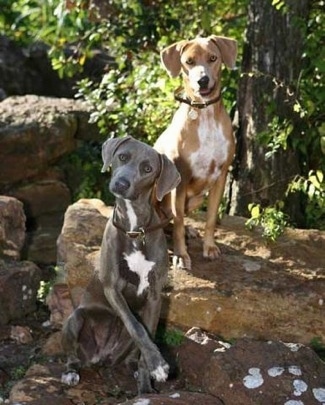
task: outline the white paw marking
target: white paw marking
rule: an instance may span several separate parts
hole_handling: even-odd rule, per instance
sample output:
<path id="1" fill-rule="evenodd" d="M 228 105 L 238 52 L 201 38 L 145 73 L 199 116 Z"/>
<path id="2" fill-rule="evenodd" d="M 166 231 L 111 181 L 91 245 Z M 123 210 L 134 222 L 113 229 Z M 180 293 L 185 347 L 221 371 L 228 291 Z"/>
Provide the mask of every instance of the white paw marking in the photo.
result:
<path id="1" fill-rule="evenodd" d="M 151 376 L 157 381 L 160 382 L 164 382 L 167 380 L 168 376 L 168 371 L 169 367 L 167 366 L 158 366 L 155 370 L 151 372 Z"/>
<path id="2" fill-rule="evenodd" d="M 129 269 L 139 275 L 139 284 L 138 288 L 137 295 L 139 295 L 149 286 L 148 275 L 151 270 L 155 264 L 155 262 L 149 261 L 147 260 L 141 251 L 135 251 L 128 255 L 124 253 L 124 257 L 127 262 Z"/>
<path id="3" fill-rule="evenodd" d="M 304 405 L 304 403 L 302 401 L 298 400 L 290 400 L 284 403 L 286 404 L 283 405 Z"/>
<path id="4" fill-rule="evenodd" d="M 74 372 L 70 372 L 66 373 L 63 373 L 61 377 L 61 382 L 65 384 L 70 386 L 74 386 L 78 384 L 80 380 L 80 377 L 78 373 Z"/>

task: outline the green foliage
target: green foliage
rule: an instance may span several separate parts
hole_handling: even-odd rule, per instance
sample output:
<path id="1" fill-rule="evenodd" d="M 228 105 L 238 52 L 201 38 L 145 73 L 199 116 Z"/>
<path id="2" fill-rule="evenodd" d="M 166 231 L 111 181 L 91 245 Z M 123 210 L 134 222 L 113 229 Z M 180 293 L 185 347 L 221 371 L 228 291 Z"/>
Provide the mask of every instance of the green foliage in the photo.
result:
<path id="1" fill-rule="evenodd" d="M 123 2 L 112 5 L 113 11 L 108 19 L 102 19 L 97 28 L 103 46 L 107 47 L 116 62 L 98 85 L 88 80 L 82 80 L 79 85 L 78 97 L 82 97 L 92 105 L 94 111 L 91 117 L 92 122 L 96 122 L 102 133 L 108 133 L 113 136 L 120 136 L 126 133 L 142 139 L 152 144 L 167 125 L 175 108 L 175 102 L 173 98 L 173 92 L 180 84 L 179 79 L 170 79 L 160 65 L 159 50 L 165 46 L 184 37 L 189 38 L 195 36 L 199 33 L 206 34 L 221 32 L 223 28 L 221 22 L 224 15 L 215 6 L 214 2 L 210 1 L 204 6 L 184 1 L 172 6 L 162 1 L 154 5 L 146 6 L 142 3 L 137 1 Z M 225 72 L 225 81 L 228 85 L 224 87 L 226 104 L 230 108 L 234 105 L 236 97 L 237 79 L 235 72 Z M 191 17 L 182 21 L 179 17 L 184 6 L 192 11 Z M 232 26 L 244 24 L 242 16 L 230 14 L 232 19 L 240 21 Z M 238 3 L 238 10 L 242 10 L 245 2 Z M 228 22 L 229 31 L 237 33 Z M 211 14 L 212 10 L 216 10 L 216 14 Z M 91 33 L 89 41 L 94 37 Z M 146 23 L 142 24 L 145 17 Z M 195 18 L 193 24 L 193 14 Z"/>
<path id="2" fill-rule="evenodd" d="M 80 80 L 78 97 L 87 100 L 94 109 L 90 120 L 97 123 L 103 136 L 119 136 L 128 134 L 152 144 L 169 122 L 176 107 L 172 92 L 180 85 L 179 79 L 171 79 L 160 65 L 159 52 L 162 48 L 180 39 L 213 34 L 233 37 L 239 41 L 238 66 L 241 58 L 241 46 L 247 20 L 246 8 L 249 0 L 221 0 L 217 3 L 213 0 L 204 2 L 183 0 L 177 2 L 128 0 L 101 2 L 106 11 L 99 16 L 95 8 L 88 9 L 89 2 L 82 0 L 67 1 L 63 0 L 0 0 L 0 33 L 9 36 L 24 45 L 40 40 L 49 45 L 52 64 L 62 78 L 82 72 L 86 61 L 99 49 L 107 51 L 113 60 L 99 84 L 86 79 Z M 324 190 L 314 186 L 310 173 L 325 173 L 325 126 L 324 122 L 325 86 L 324 78 L 325 68 L 323 48 L 325 36 L 323 0 L 311 1 L 310 15 L 304 20 L 296 19 L 295 23 L 302 28 L 305 41 L 302 57 L 303 64 L 298 83 L 282 83 L 278 77 L 273 78 L 275 88 L 286 87 L 289 96 L 285 114 L 277 109 L 277 105 L 271 105 L 268 113 L 271 118 L 267 131 L 259 135 L 259 141 L 267 147 L 266 158 L 276 158 L 276 153 L 281 149 L 286 150 L 289 145 L 298 153 L 301 167 L 295 178 L 288 180 L 288 193 L 298 193 L 305 195 L 306 227 L 317 227 L 324 224 L 321 214 L 324 204 Z M 81 150 L 70 156 L 70 168 L 74 166 L 81 179 L 75 197 L 102 197 L 106 192 L 100 172 L 100 159 L 98 151 L 94 153 L 94 146 L 90 144 L 87 151 Z M 223 97 L 228 111 L 233 109 L 237 100 L 238 70 L 229 71 L 225 69 L 223 73 Z M 282 0 L 272 0 L 273 7 L 283 15 L 291 13 L 290 3 Z M 278 209 L 270 206 L 270 213 L 264 208 L 258 218 L 269 217 Z"/>
<path id="3" fill-rule="evenodd" d="M 280 209 L 283 209 L 283 202 L 279 201 L 276 206 L 263 208 L 258 204 L 249 204 L 248 208 L 251 216 L 245 223 L 246 227 L 251 230 L 257 226 L 262 226 L 263 231 L 262 235 L 266 240 L 274 242 L 277 238 L 283 234 L 285 228 L 288 224 L 286 214 Z"/>
<path id="4" fill-rule="evenodd" d="M 42 280 L 40 283 L 40 285 L 37 294 L 37 299 L 42 302 L 45 302 L 47 296 L 50 291 L 52 283 L 50 282 L 46 282 Z"/>
<path id="5" fill-rule="evenodd" d="M 293 124 L 287 119 L 281 119 L 277 116 L 274 116 L 267 126 L 267 130 L 262 132 L 258 134 L 256 138 L 259 143 L 263 145 L 267 146 L 267 151 L 264 158 L 269 159 L 273 156 L 281 149 L 286 150 L 287 148 L 288 137 L 292 134 L 293 128 Z"/>
<path id="6" fill-rule="evenodd" d="M 140 63 L 141 61 L 134 62 L 133 70 L 131 75 L 127 72 L 121 72 L 117 69 L 111 69 L 108 73 L 104 75 L 98 86 L 87 79 L 81 81 L 79 85 L 79 91 L 77 96 L 86 99 L 91 106 L 93 111 L 90 118 L 91 122 L 97 123 L 101 133 L 112 136 L 121 136 L 127 133 L 137 138 L 144 138 L 147 142 L 152 143 L 167 124 L 170 118 L 174 104 L 172 97 L 172 89 L 167 85 L 168 78 L 160 78 L 160 69 L 158 56 L 154 54 L 150 56 L 152 63 Z"/>
<path id="7" fill-rule="evenodd" d="M 325 230 L 325 188 L 324 175 L 321 170 L 313 171 L 313 170 L 309 172 L 307 177 L 300 176 L 296 176 L 292 182 L 289 185 L 287 192 L 287 194 L 295 192 L 302 192 L 307 199 L 305 214 L 309 227 L 318 229 Z"/>
<path id="8" fill-rule="evenodd" d="M 323 340 L 320 336 L 315 336 L 317 337 L 312 338 L 310 342 L 310 346 L 318 355 L 324 362 L 325 360 L 325 344 Z"/>
<path id="9" fill-rule="evenodd" d="M 160 324 L 158 327 L 156 335 L 156 341 L 161 344 L 165 344 L 171 346 L 177 346 L 181 345 L 184 340 L 184 335 L 182 331 L 176 328 L 171 328 L 169 329 L 165 327 L 166 326 Z"/>
<path id="10" fill-rule="evenodd" d="M 171 116 L 176 107 L 172 92 L 180 85 L 179 79 L 170 79 L 160 64 L 159 51 L 164 47 L 183 38 L 192 38 L 198 35 L 208 35 L 212 33 L 237 38 L 240 44 L 245 25 L 247 0 L 221 0 L 217 6 L 214 0 L 209 0 L 205 2 L 182 0 L 170 3 L 160 0 L 148 4 L 138 0 L 102 3 L 108 12 L 99 16 L 94 8 L 88 11 L 86 2 L 82 0 L 73 0 L 67 9 L 65 0 L 16 0 L 9 5 L 4 1 L 4 16 L 0 26 L 1 31 L 25 44 L 30 41 L 43 40 L 51 46 L 50 55 L 53 67 L 62 76 L 71 76 L 82 71 L 86 60 L 99 48 L 105 49 L 114 60 L 99 83 L 94 83 L 87 79 L 81 80 L 79 86 L 78 97 L 86 100 L 93 108 L 90 121 L 97 123 L 102 134 L 106 136 L 119 136 L 128 134 L 152 144 L 170 121 Z M 85 159 L 82 151 L 69 157 L 70 163 L 78 168 L 82 181 L 74 197 L 101 197 L 99 173 L 95 159 Z M 238 72 L 224 70 L 224 100 L 228 110 L 234 106 L 236 99 Z M 43 29 L 38 25 L 41 21 Z"/>
<path id="11" fill-rule="evenodd" d="M 70 189 L 74 190 L 73 201 L 77 200 L 81 198 L 99 198 L 106 202 L 107 204 L 112 202 L 112 197 L 108 190 L 107 177 L 108 176 L 101 173 L 102 162 L 101 157 L 101 144 L 98 142 L 83 143 L 76 151 L 62 158 L 61 164 L 66 174 L 66 176 Z"/>
<path id="12" fill-rule="evenodd" d="M 22 379 L 24 376 L 26 372 L 28 367 L 26 366 L 17 366 L 16 368 L 11 371 L 11 375 L 12 379 L 17 380 Z"/>

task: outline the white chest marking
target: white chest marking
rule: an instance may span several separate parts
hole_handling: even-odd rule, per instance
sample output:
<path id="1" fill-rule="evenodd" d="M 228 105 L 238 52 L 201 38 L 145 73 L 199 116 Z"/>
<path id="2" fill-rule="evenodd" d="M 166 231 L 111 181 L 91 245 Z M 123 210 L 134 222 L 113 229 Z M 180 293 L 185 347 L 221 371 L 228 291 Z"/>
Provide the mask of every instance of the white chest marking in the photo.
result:
<path id="1" fill-rule="evenodd" d="M 190 160 L 193 173 L 197 178 L 207 179 L 208 178 L 212 181 L 216 180 L 220 174 L 220 166 L 227 160 L 228 142 L 224 136 L 221 128 L 215 121 L 212 116 L 209 117 L 207 111 L 206 116 L 202 116 L 199 123 L 198 132 L 200 145 L 198 150 L 191 155 Z"/>
<path id="2" fill-rule="evenodd" d="M 139 275 L 139 284 L 138 288 L 137 295 L 140 295 L 149 285 L 148 277 L 149 273 L 152 269 L 156 262 L 148 261 L 141 251 L 135 251 L 128 255 L 124 253 L 124 257 L 127 262 L 129 269 Z"/>
<path id="3" fill-rule="evenodd" d="M 129 220 L 130 225 L 130 229 L 131 231 L 135 229 L 137 225 L 137 217 L 130 201 L 131 200 L 125 200 L 126 207 L 127 211 L 127 215 Z"/>

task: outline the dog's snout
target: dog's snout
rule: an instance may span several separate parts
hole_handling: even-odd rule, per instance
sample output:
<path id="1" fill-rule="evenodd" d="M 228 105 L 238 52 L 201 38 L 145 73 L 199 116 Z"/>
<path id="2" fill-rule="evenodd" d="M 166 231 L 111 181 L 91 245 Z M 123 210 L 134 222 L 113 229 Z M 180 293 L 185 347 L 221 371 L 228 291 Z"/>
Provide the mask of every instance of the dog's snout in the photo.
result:
<path id="1" fill-rule="evenodd" d="M 116 180 L 114 184 L 114 190 L 117 192 L 124 192 L 130 188 L 130 183 L 126 178 L 122 177 L 121 177 L 117 179 Z"/>
<path id="2" fill-rule="evenodd" d="M 198 81 L 198 85 L 199 83 L 200 88 L 204 88 L 208 87 L 209 82 L 209 78 L 208 76 L 205 76 L 201 77 Z"/>

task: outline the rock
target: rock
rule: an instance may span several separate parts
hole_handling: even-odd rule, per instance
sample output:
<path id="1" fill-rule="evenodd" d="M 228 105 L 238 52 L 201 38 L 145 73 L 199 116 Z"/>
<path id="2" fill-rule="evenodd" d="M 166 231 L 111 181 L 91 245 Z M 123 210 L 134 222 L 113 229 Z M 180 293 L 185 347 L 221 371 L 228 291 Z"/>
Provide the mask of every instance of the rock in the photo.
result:
<path id="1" fill-rule="evenodd" d="M 189 392 L 178 390 L 165 394 L 159 394 L 143 395 L 132 399 L 125 402 L 119 403 L 122 405 L 187 405 L 191 404 L 200 405 L 228 405 L 217 398 L 207 394 L 196 392 Z"/>
<path id="2" fill-rule="evenodd" d="M 26 219 L 23 208 L 23 204 L 14 198 L 5 196 L 0 196 L 0 258 L 15 259 L 19 259 L 21 254 L 25 239 L 25 221 Z"/>
<path id="3" fill-rule="evenodd" d="M 237 217 L 226 217 L 218 227 L 216 234 L 222 253 L 221 258 L 210 262 L 204 260 L 201 255 L 201 239 L 193 239 L 188 241 L 193 264 L 191 272 L 178 270 L 169 272 L 169 281 L 164 298 L 162 318 L 185 329 L 196 326 L 228 339 L 246 336 L 251 338 L 291 341 L 307 344 L 318 335 L 325 342 L 324 294 L 325 288 L 325 258 L 324 254 L 325 232 L 310 230 L 288 229 L 276 243 L 266 244 L 258 230 L 252 232 L 245 229 L 245 219 Z M 193 217 L 186 222 L 203 233 L 204 224 L 200 217 Z"/>
<path id="4" fill-rule="evenodd" d="M 23 202 L 26 215 L 30 218 L 37 218 L 46 215 L 58 212 L 62 212 L 64 213 L 71 201 L 71 195 L 69 190 L 66 185 L 62 181 L 54 180 L 44 180 L 42 181 L 37 181 L 14 189 L 10 192 L 13 196 Z"/>
<path id="5" fill-rule="evenodd" d="M 24 344 L 28 344 L 32 342 L 33 340 L 32 333 L 31 335 L 31 331 L 28 327 L 18 326 L 13 326 L 11 327 L 11 331 L 10 338 L 14 340 L 18 343 Z"/>
<path id="6" fill-rule="evenodd" d="M 203 259 L 201 238 L 192 239 L 188 241 L 193 267 L 191 272 L 170 269 L 168 283 L 163 295 L 163 304 L 161 316 L 167 323 L 179 325 L 183 330 L 195 326 L 224 337 L 228 340 L 245 336 L 257 339 L 265 339 L 291 341 L 307 344 L 316 336 L 325 341 L 324 293 L 325 289 L 325 232 L 313 230 L 289 230 L 275 243 L 266 245 L 258 228 L 254 233 L 245 229 L 245 219 L 237 217 L 226 217 L 217 229 L 216 235 L 223 254 L 220 259 L 209 261 Z M 66 278 L 75 305 L 78 304 L 78 298 L 89 280 L 94 268 L 93 258 L 97 255 L 107 217 L 102 202 L 90 200 L 82 200 L 69 208 L 58 245 L 61 258 L 65 264 Z M 186 223 L 194 227 L 202 235 L 204 224 L 201 216 L 186 219 Z"/>
<path id="7" fill-rule="evenodd" d="M 75 136 L 78 130 L 78 120 L 77 111 L 86 109 L 82 103 L 67 99 L 58 99 L 33 96 L 26 96 L 22 97 L 9 97 L 0 103 L 0 185 L 8 185 L 37 175 L 43 171 L 60 157 L 76 149 L 76 141 Z"/>
<path id="8" fill-rule="evenodd" d="M 60 233 L 63 221 L 64 213 L 71 202 L 71 194 L 68 188 L 62 181 L 56 180 L 44 180 L 35 182 L 19 187 L 15 188 L 9 193 L 24 203 L 24 209 L 28 219 L 27 240 L 25 255 L 26 259 L 39 264 L 44 264 L 55 263 L 57 258 L 56 241 Z"/>
<path id="9" fill-rule="evenodd" d="M 71 193 L 67 185 L 72 186 L 70 177 L 64 167 L 58 168 L 62 157 L 76 150 L 82 141 L 97 140 L 101 139 L 97 126 L 89 123 L 89 107 L 83 102 L 70 99 L 60 99 L 27 95 L 29 96 L 9 97 L 0 103 L 0 193 L 15 197 L 24 203 L 26 217 L 27 231 L 26 248 L 24 252 L 24 259 L 31 260 L 39 264 L 47 265 L 56 263 L 56 240 L 62 227 L 64 213 L 71 201 Z M 77 183 L 76 187 L 80 186 L 80 172 Z"/>
<path id="10" fill-rule="evenodd" d="M 27 402 L 33 405 L 41 404 L 40 399 L 55 398 L 55 404 L 65 404 L 64 399 L 69 398 L 72 403 L 87 403 L 87 405 L 97 405 L 99 397 L 101 405 L 121 404 L 126 405 L 166 405 L 170 404 L 185 405 L 191 404 L 206 405 L 271 405 L 321 405 L 324 399 L 325 379 L 325 365 L 312 350 L 304 345 L 270 341 L 258 341 L 250 339 L 238 339 L 233 345 L 218 340 L 212 335 L 193 327 L 187 334 L 180 346 L 169 347 L 170 357 L 177 361 L 178 373 L 170 376 L 168 382 L 155 384 L 158 394 L 136 396 L 136 383 L 132 373 L 124 364 L 113 369 L 102 367 L 82 368 L 80 383 L 74 387 L 65 386 L 59 381 L 64 368 L 62 361 L 49 362 L 45 365 L 35 364 L 29 369 L 23 379 L 14 385 L 10 394 L 11 403 Z M 44 347 L 58 347 L 59 332 L 50 338 Z M 56 349 L 48 352 L 48 354 L 56 354 Z M 43 348 L 42 356 L 47 353 Z"/>
<path id="11" fill-rule="evenodd" d="M 190 340 L 184 342 L 181 347 L 175 350 L 180 370 L 180 374 L 194 390 L 200 389 L 222 400 L 225 405 L 234 405 L 279 404 L 296 405 L 300 403 L 291 401 L 301 401 L 300 404 L 316 405 L 322 403 L 317 398 L 323 391 L 325 387 L 325 365 L 311 349 L 303 345 L 290 343 L 267 341 L 258 341 L 247 339 L 239 339 L 234 345 L 217 349 L 218 343 L 207 337 L 203 345 Z"/>
<path id="12" fill-rule="evenodd" d="M 31 405 L 40 405 L 44 404 L 53 405 L 71 405 L 74 403 L 64 396 L 62 396 L 62 389 L 60 380 L 47 365 L 34 364 L 27 372 L 24 378 L 13 386 L 12 391 L 11 389 L 9 400 L 11 404 L 23 404 L 27 403 Z"/>
<path id="13" fill-rule="evenodd" d="M 65 214 L 63 227 L 58 242 L 58 261 L 64 264 L 65 280 L 69 287 L 74 304 L 77 305 L 83 290 L 87 285 L 93 273 L 107 220 L 112 211 L 112 207 L 107 207 L 103 202 L 97 199 L 82 199 L 69 207 Z"/>
<path id="14" fill-rule="evenodd" d="M 65 283 L 61 283 L 57 282 L 51 289 L 49 294 L 46 299 L 46 303 L 50 311 L 50 325 L 57 327 L 61 327 L 65 321 L 72 312 L 74 308 L 71 296 L 69 286 Z"/>
<path id="15" fill-rule="evenodd" d="M 26 261 L 21 262 L 7 261 L 7 262 L 0 260 L 0 324 L 5 324 L 12 320 L 20 319 L 26 315 L 36 311 L 36 298 L 41 276 L 41 271 L 34 263 Z"/>
<path id="16" fill-rule="evenodd" d="M 62 335 L 61 331 L 59 331 L 50 335 L 50 336 L 46 341 L 42 349 L 42 353 L 45 355 L 50 356 L 54 356 L 62 354 L 62 347 L 61 343 Z"/>

